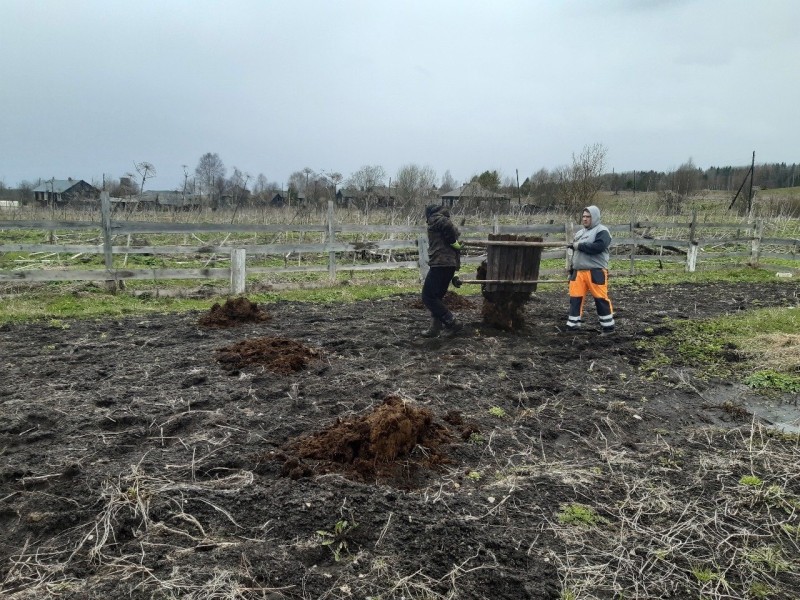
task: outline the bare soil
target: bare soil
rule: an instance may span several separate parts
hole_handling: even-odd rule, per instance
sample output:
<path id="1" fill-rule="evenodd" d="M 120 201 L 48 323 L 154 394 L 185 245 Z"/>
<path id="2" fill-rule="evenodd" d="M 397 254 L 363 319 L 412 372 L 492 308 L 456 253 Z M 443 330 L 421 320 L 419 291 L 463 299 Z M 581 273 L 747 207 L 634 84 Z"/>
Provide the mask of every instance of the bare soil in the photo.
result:
<path id="1" fill-rule="evenodd" d="M 683 285 L 612 289 L 619 332 L 601 338 L 590 302 L 584 334 L 563 333 L 567 304 L 563 290 L 537 291 L 515 314 L 510 332 L 487 319 L 483 297 L 447 296 L 465 328 L 455 337 L 419 338 L 429 319 L 416 296 L 331 305 L 282 302 L 261 306 L 237 298 L 202 313 L 2 326 L 0 330 L 0 593 L 3 598 L 558 598 L 569 590 L 578 597 L 714 597 L 720 591 L 695 574 L 705 564 L 724 570 L 727 598 L 744 598 L 761 581 L 779 599 L 800 589 L 797 537 L 798 515 L 777 502 L 767 506 L 737 482 L 753 471 L 779 486 L 784 499 L 800 499 L 797 440 L 770 434 L 744 407 L 744 392 L 730 382 L 697 380 L 690 364 L 654 369 L 638 342 L 670 332 L 672 320 L 695 319 L 767 306 L 798 306 L 798 285 Z M 778 547 L 781 568 L 767 568 L 736 549 L 766 541 Z M 593 507 L 597 521 L 574 523 L 565 517 L 574 506 Z M 746 540 L 740 536 L 750 523 L 756 530 Z"/>

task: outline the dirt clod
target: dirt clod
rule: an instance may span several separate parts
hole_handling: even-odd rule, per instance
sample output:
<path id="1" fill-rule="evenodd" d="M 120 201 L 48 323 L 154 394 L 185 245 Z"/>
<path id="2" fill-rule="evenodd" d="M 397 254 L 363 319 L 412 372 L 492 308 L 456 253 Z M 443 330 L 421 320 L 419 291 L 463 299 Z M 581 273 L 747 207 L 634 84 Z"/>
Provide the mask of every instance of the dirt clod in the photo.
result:
<path id="1" fill-rule="evenodd" d="M 269 321 L 272 317 L 257 305 L 245 297 L 237 297 L 239 298 L 229 299 L 222 305 L 215 303 L 207 313 L 202 316 L 198 321 L 199 324 L 206 327 L 231 327 L 239 324 L 246 323 Z"/>
<path id="2" fill-rule="evenodd" d="M 310 361 L 317 357 L 318 353 L 315 349 L 309 348 L 298 342 L 289 339 L 265 337 L 240 341 L 216 351 L 217 357 L 223 368 L 229 371 L 235 371 L 250 366 L 260 366 L 277 373 L 286 374 L 304 369 Z"/>
<path id="3" fill-rule="evenodd" d="M 446 457 L 440 450 L 440 446 L 450 439 L 450 433 L 445 427 L 435 422 L 433 413 L 427 409 L 418 407 L 395 395 L 389 395 L 382 404 L 363 416 L 338 420 L 328 428 L 289 444 L 285 451 L 294 456 L 285 464 L 290 466 L 288 474 L 293 478 L 304 460 L 317 460 L 317 470 L 323 472 L 338 472 L 348 477 L 359 479 L 379 477 L 389 479 L 397 477 L 403 465 L 396 461 L 409 461 L 429 467 L 446 462 Z M 418 457 L 411 457 L 417 447 L 425 447 L 425 452 Z"/>

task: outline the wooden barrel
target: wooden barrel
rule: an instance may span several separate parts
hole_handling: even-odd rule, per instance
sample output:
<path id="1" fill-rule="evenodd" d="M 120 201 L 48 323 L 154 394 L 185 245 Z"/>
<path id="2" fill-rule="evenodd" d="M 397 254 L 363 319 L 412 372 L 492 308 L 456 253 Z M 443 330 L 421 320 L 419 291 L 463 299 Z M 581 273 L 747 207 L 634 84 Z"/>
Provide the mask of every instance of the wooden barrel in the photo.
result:
<path id="1" fill-rule="evenodd" d="M 534 281 L 538 280 L 541 257 L 543 248 L 531 246 L 497 245 L 488 244 L 487 249 L 487 269 L 486 280 Z M 495 283 L 486 283 L 485 292 L 534 292 L 537 284 Z M 512 234 L 489 234 L 488 241 L 495 241 L 542 242 L 542 237 L 519 236 Z"/>

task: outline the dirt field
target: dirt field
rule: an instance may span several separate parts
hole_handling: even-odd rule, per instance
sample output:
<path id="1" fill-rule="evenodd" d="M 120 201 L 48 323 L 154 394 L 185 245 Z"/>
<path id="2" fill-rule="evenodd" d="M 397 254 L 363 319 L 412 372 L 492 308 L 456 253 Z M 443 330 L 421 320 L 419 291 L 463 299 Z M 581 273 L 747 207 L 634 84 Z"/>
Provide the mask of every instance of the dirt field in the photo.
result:
<path id="1" fill-rule="evenodd" d="M 70 321 L 0 327 L 0 590 L 2 598 L 494 598 L 792 598 L 800 587 L 800 452 L 796 438 L 769 430 L 743 408 L 748 392 L 728 382 L 698 382 L 689 366 L 642 370 L 648 357 L 636 343 L 670 331 L 669 319 L 695 319 L 762 306 L 800 306 L 798 285 L 684 285 L 613 290 L 619 334 L 601 338 L 591 304 L 586 333 L 562 334 L 567 304 L 563 290 L 538 292 L 525 307 L 525 329 L 507 333 L 482 324 L 480 296 L 469 297 L 454 310 L 468 325 L 454 338 L 419 339 L 429 320 L 414 296 L 338 305 L 284 303 L 256 306 L 244 301 L 192 314 L 98 321 Z"/>

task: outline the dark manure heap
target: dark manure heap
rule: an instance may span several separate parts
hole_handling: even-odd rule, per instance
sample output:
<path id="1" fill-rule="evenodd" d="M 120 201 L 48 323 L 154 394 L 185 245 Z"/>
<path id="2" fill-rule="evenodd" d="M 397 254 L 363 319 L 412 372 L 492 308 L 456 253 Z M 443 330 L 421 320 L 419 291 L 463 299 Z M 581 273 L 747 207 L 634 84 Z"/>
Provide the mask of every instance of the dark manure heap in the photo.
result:
<path id="1" fill-rule="evenodd" d="M 380 480 L 398 487 L 408 487 L 412 475 L 420 469 L 430 469 L 449 462 L 441 447 L 453 440 L 453 435 L 445 425 L 436 422 L 432 412 L 392 394 L 386 397 L 382 403 L 364 415 L 337 420 L 329 427 L 289 443 L 276 458 L 283 461 L 282 474 L 293 479 L 324 473 L 337 473 L 354 480 Z"/>
<path id="2" fill-rule="evenodd" d="M 222 305 L 218 303 L 213 304 L 210 310 L 200 318 L 198 322 L 201 326 L 210 327 L 218 327 L 222 328 L 235 326 L 240 324 L 269 321 L 272 317 L 257 305 L 245 297 L 237 297 L 239 298 L 229 299 Z"/>
<path id="3" fill-rule="evenodd" d="M 313 360 L 318 357 L 318 351 L 293 340 L 289 339 L 264 337 L 240 341 L 225 347 L 216 350 L 217 360 L 226 371 L 237 372 L 247 367 L 262 367 L 275 373 L 286 374 L 302 370 Z"/>

